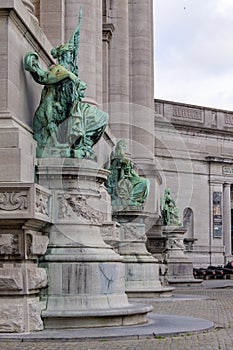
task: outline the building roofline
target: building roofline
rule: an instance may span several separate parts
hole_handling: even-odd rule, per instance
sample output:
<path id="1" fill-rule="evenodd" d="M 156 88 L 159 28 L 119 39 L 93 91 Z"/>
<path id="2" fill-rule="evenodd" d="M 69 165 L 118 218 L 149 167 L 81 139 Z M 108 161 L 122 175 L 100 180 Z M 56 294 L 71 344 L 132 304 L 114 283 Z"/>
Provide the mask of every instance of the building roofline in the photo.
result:
<path id="1" fill-rule="evenodd" d="M 165 103 L 175 105 L 187 107 L 200 109 L 204 110 L 216 111 L 228 113 L 233 113 L 233 110 L 231 110 L 216 108 L 207 106 L 193 105 L 195 104 L 186 103 L 182 102 L 174 101 L 167 100 L 154 98 L 154 102 Z"/>

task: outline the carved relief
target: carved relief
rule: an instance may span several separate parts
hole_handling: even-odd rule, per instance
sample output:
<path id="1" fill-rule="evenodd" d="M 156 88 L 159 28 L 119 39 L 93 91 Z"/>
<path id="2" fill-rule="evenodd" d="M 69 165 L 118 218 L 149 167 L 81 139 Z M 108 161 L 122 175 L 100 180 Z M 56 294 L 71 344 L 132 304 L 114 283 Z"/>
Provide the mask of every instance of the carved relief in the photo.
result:
<path id="1" fill-rule="evenodd" d="M 161 252 L 165 249 L 166 243 L 165 245 L 165 240 L 163 237 L 162 239 L 154 237 L 152 239 L 151 236 L 148 240 L 148 246 L 151 250 L 153 249 L 157 251 L 161 251 Z"/>
<path id="2" fill-rule="evenodd" d="M 58 195 L 59 207 L 58 218 L 61 219 L 71 217 L 73 217 L 72 213 L 73 214 L 77 217 L 89 222 L 93 224 L 99 224 L 104 221 L 104 216 L 98 211 L 94 209 L 87 204 L 87 201 L 88 197 L 80 194 L 70 194 L 66 193 L 68 194 L 62 194 Z"/>
<path id="3" fill-rule="evenodd" d="M 36 194 L 36 201 L 35 210 L 36 212 L 41 214 L 46 215 L 48 216 L 49 214 L 48 200 L 48 196 L 47 195 L 37 191 Z"/>
<path id="4" fill-rule="evenodd" d="M 119 228 L 111 224 L 105 224 L 101 226 L 101 234 L 103 239 L 105 240 L 109 240 L 113 239 L 118 241 L 120 239 L 120 235 Z"/>
<path id="5" fill-rule="evenodd" d="M 73 216 L 69 213 L 69 207 L 68 202 L 65 197 L 66 196 L 61 194 L 57 196 L 59 206 L 58 211 L 58 217 L 59 219 L 63 219 L 68 218 Z"/>
<path id="6" fill-rule="evenodd" d="M 10 192 L 4 191 L 6 192 L 0 192 L 0 210 L 9 211 L 21 210 L 22 211 L 26 210 L 28 207 L 28 191 L 14 191 Z"/>
<path id="7" fill-rule="evenodd" d="M 167 245 L 167 249 L 179 249 L 183 251 L 185 248 L 184 244 L 182 239 L 169 238 L 168 241 Z"/>
<path id="8" fill-rule="evenodd" d="M 224 120 L 226 125 L 232 126 L 233 124 L 233 115 L 228 114 L 224 114 Z"/>
<path id="9" fill-rule="evenodd" d="M 202 110 L 192 108 L 188 108 L 179 106 L 173 106 L 173 117 L 180 118 L 189 119 L 194 120 L 199 122 L 203 122 L 203 115 Z"/>
<path id="10" fill-rule="evenodd" d="M 0 255 L 8 255 L 19 254 L 19 238 L 18 234 L 0 234 Z"/>
<path id="11" fill-rule="evenodd" d="M 147 238 L 146 237 L 144 230 L 144 226 L 143 225 L 142 227 L 136 224 L 131 224 L 127 225 L 123 225 L 122 227 L 123 233 L 123 239 L 132 241 L 133 240 L 141 241 L 145 242 Z M 143 227 L 143 229 L 141 228 Z"/>

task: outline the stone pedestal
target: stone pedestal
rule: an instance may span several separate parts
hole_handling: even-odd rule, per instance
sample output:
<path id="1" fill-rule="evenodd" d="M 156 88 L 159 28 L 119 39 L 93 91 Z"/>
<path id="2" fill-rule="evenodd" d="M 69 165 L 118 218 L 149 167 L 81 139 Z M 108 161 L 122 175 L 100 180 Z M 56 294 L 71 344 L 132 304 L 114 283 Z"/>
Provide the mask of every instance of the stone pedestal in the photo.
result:
<path id="1" fill-rule="evenodd" d="M 50 231 L 50 243 L 46 254 L 41 262 L 41 266 L 48 270 L 49 286 L 44 297 L 47 307 L 43 314 L 45 328 L 50 329 L 107 326 L 125 325 L 145 323 L 147 313 L 152 310 L 152 306 L 136 306 L 129 304 L 125 290 L 125 272 L 121 257 L 108 245 L 102 239 L 100 230 L 104 217 L 100 196 L 102 190 L 101 186 L 110 172 L 98 168 L 95 162 L 85 160 L 69 159 L 41 159 L 38 164 L 38 181 L 51 190 L 53 198 L 53 225 Z"/>
<path id="2" fill-rule="evenodd" d="M 128 207 L 123 210 L 115 210 L 120 208 L 114 208 L 113 218 L 121 225 L 119 229 L 120 233 L 120 238 L 118 244 L 118 252 L 123 258 L 125 264 L 126 278 L 126 292 L 129 297 L 147 297 L 170 296 L 174 288 L 170 287 L 163 287 L 159 279 L 159 265 L 157 260 L 147 251 L 146 246 L 145 224 L 144 222 L 148 214 L 143 213 L 141 208 L 135 207 Z"/>
<path id="3" fill-rule="evenodd" d="M 162 232 L 164 237 L 166 237 L 165 262 L 167 265 L 167 270 L 165 274 L 165 279 L 169 284 L 174 285 L 187 285 L 201 283 L 203 280 L 194 279 L 193 274 L 193 265 L 191 261 L 185 256 L 184 252 L 185 248 L 184 243 L 184 235 L 186 231 L 184 227 L 178 226 L 177 227 L 173 226 L 164 226 Z"/>
<path id="4" fill-rule="evenodd" d="M 45 307 L 44 303 L 39 300 L 39 290 L 47 286 L 47 279 L 46 270 L 38 266 L 38 257 L 46 252 L 48 241 L 46 234 L 46 224 L 50 222 L 49 213 L 49 191 L 33 184 L 19 183 L 0 183 L 0 332 L 16 332 L 21 333 L 25 332 L 38 331 L 43 329 L 43 325 L 41 317 L 41 311 Z"/>

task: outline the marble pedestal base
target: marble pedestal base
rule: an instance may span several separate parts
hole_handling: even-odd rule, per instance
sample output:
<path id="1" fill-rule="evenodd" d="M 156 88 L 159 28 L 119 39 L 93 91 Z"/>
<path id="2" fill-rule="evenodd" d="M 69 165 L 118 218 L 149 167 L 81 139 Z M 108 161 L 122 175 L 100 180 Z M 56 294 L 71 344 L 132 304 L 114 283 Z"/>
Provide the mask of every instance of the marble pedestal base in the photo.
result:
<path id="1" fill-rule="evenodd" d="M 138 298 L 145 297 L 149 298 L 161 296 L 167 297 L 172 295 L 173 287 L 163 287 L 159 279 L 159 266 L 158 262 L 148 251 L 145 244 L 146 242 L 145 226 L 144 221 L 147 216 L 148 215 L 134 208 L 129 207 L 124 209 L 124 211 L 114 211 L 114 219 L 121 225 L 119 229 L 120 231 L 120 239 L 118 243 L 118 252 L 122 257 L 125 265 L 126 279 L 126 292 L 129 297 Z"/>
<path id="2" fill-rule="evenodd" d="M 194 279 L 193 274 L 193 265 L 191 261 L 186 257 L 184 253 L 185 247 L 183 242 L 184 240 L 184 235 L 186 231 L 183 227 L 177 226 L 179 227 L 171 226 L 164 226 L 162 232 L 164 237 L 166 237 L 166 248 L 165 261 L 167 268 L 165 276 L 165 281 L 171 285 L 184 285 L 197 284 L 202 282 L 202 280 Z"/>
<path id="3" fill-rule="evenodd" d="M 108 245 L 103 241 L 100 230 L 104 217 L 100 201 L 101 186 L 108 176 L 108 171 L 97 168 L 97 164 L 92 161 L 72 159 L 44 159 L 39 161 L 38 170 L 38 176 L 39 182 L 50 188 L 53 198 L 53 223 L 49 235 L 50 243 L 46 254 L 41 262 L 41 266 L 45 267 L 48 271 L 49 285 L 43 297 L 46 301 L 47 307 L 43 314 L 44 326 L 48 329 L 57 329 L 141 324 L 147 322 L 147 313 L 152 310 L 151 306 L 129 304 L 125 289 L 125 272 L 121 257 Z"/>

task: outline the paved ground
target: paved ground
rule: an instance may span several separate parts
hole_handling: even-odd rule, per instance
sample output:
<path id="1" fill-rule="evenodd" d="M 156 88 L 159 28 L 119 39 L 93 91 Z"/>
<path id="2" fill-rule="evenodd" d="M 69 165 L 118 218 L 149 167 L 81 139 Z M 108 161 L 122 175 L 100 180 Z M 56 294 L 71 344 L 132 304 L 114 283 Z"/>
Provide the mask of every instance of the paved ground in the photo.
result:
<path id="1" fill-rule="evenodd" d="M 156 336 L 153 338 L 129 339 L 111 340 L 102 339 L 97 341 L 62 342 L 51 341 L 24 342 L 12 341 L 4 342 L 0 341 L 0 349 L 3 350 L 95 350 L 188 350 L 233 350 L 233 281 L 206 281 L 202 287 L 176 289 L 175 294 L 196 295 L 200 295 L 209 297 L 209 299 L 197 299 L 185 300 L 177 298 L 173 300 L 163 300 L 153 302 L 154 310 L 155 314 L 166 314 L 188 316 L 206 319 L 215 322 L 215 328 L 211 330 L 202 332 L 165 337 Z"/>

